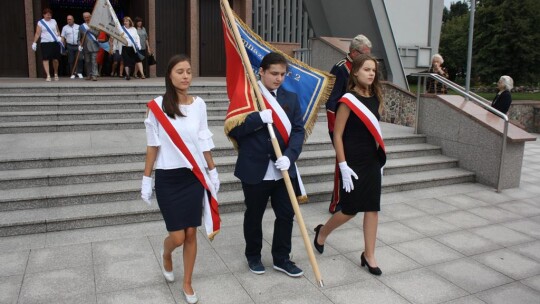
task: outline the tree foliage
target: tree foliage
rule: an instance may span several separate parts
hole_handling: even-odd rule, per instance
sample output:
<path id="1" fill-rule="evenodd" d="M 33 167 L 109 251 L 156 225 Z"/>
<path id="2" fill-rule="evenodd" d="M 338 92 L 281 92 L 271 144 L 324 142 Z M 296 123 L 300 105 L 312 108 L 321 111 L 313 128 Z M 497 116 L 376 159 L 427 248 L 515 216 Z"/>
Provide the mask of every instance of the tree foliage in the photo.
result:
<path id="1" fill-rule="evenodd" d="M 451 80 L 456 82 L 461 83 L 465 74 L 466 68 L 467 37 L 469 17 L 469 10 L 468 5 L 464 2 L 459 1 L 451 4 L 450 9 L 442 26 L 439 50 L 444 59 L 444 65 L 447 69 Z"/>
<path id="2" fill-rule="evenodd" d="M 540 0 L 482 0 L 477 2 L 475 18 L 473 46 L 472 79 L 484 83 L 493 83 L 502 75 L 510 75 L 514 80 L 516 84 L 538 83 L 540 79 Z M 467 52 L 469 20 L 469 6 L 464 0 L 452 4 L 445 18 L 441 31 L 440 52 L 443 56 L 450 75 L 450 79 L 461 83 L 459 77 L 465 77 Z"/>
<path id="3" fill-rule="evenodd" d="M 510 75 L 516 83 L 538 83 L 540 76 L 540 0 L 523 0 L 519 1 L 505 0 L 481 0 L 475 19 L 475 34 L 473 46 L 474 62 L 474 71 L 479 80 L 484 83 L 494 82 L 502 75 Z"/>

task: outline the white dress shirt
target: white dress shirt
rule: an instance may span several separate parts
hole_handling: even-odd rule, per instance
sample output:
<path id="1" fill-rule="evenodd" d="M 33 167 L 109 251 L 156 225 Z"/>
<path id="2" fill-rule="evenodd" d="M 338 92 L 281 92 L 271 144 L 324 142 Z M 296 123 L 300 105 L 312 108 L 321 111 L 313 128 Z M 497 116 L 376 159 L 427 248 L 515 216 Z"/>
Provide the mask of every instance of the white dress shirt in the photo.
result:
<path id="1" fill-rule="evenodd" d="M 65 40 L 67 44 L 75 45 L 79 45 L 78 39 L 79 35 L 79 25 L 74 23 L 71 27 L 68 23 L 62 29 L 61 35 Z"/>

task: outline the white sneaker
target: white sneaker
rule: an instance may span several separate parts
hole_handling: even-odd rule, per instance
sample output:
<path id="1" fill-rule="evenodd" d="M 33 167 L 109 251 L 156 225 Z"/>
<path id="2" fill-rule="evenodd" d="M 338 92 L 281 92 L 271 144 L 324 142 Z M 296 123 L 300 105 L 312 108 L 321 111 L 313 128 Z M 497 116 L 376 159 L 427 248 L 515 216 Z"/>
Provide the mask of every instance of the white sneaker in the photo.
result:
<path id="1" fill-rule="evenodd" d="M 70 79 L 75 79 L 75 75 L 71 75 Z"/>
<path id="2" fill-rule="evenodd" d="M 83 75 L 80 73 L 77 74 L 77 75 L 79 79 L 83 79 Z M 74 77 L 74 76 L 73 75 L 73 77 Z"/>

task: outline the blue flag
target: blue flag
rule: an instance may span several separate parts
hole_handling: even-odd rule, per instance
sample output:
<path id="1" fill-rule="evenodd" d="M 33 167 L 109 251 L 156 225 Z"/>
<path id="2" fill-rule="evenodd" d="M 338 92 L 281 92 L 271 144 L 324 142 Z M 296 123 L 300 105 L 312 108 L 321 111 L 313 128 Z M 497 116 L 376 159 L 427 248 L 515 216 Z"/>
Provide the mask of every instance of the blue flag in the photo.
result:
<path id="1" fill-rule="evenodd" d="M 289 66 L 288 72 L 282 85 L 283 89 L 296 93 L 299 99 L 303 117 L 304 127 L 306 131 L 306 136 L 310 134 L 317 117 L 319 107 L 326 102 L 332 90 L 335 79 L 335 77 L 327 72 L 321 71 L 283 53 L 265 41 L 255 33 L 244 23 L 235 15 L 237 26 L 253 70 L 257 76 L 261 61 L 265 55 L 271 52 L 276 52 L 284 55 L 288 62 Z"/>

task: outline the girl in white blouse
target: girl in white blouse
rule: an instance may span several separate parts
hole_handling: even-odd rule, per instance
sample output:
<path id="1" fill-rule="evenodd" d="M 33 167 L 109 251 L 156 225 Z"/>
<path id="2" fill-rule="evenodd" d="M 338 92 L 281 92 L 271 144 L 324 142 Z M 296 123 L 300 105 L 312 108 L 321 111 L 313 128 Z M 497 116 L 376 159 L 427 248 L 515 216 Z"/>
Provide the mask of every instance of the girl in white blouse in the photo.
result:
<path id="1" fill-rule="evenodd" d="M 163 274 L 168 281 L 174 281 L 172 257 L 172 251 L 176 248 L 183 245 L 184 274 L 183 279 L 183 293 L 188 303 L 196 303 L 198 298 L 192 286 L 192 275 L 194 267 L 197 249 L 197 227 L 201 225 L 202 205 L 204 190 L 201 183 L 190 169 L 190 164 L 173 143 L 152 111 L 149 111 L 146 121 L 147 145 L 146 161 L 141 192 L 143 200 L 149 203 L 152 192 L 151 181 L 151 174 L 155 164 L 155 185 L 157 201 L 165 222 L 169 235 L 165 238 L 161 254 Z M 208 128 L 206 106 L 202 98 L 189 95 L 188 90 L 192 80 L 190 59 L 184 55 L 174 55 L 169 62 L 165 78 L 166 84 L 166 91 L 165 95 L 154 100 L 161 108 L 174 128 L 181 136 L 190 153 L 198 163 L 203 163 L 207 170 L 216 193 L 220 183 L 210 150 L 215 146 L 212 140 L 212 134 Z"/>

